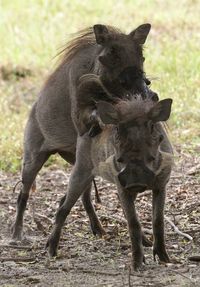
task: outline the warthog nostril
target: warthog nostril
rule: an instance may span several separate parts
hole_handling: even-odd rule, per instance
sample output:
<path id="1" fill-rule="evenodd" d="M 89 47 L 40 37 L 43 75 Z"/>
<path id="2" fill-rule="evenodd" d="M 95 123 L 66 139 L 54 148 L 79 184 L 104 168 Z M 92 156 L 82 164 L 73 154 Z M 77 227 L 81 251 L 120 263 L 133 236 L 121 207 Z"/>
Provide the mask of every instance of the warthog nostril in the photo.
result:
<path id="1" fill-rule="evenodd" d="M 117 162 L 122 163 L 123 163 L 123 158 L 122 157 L 118 157 L 117 160 Z"/>

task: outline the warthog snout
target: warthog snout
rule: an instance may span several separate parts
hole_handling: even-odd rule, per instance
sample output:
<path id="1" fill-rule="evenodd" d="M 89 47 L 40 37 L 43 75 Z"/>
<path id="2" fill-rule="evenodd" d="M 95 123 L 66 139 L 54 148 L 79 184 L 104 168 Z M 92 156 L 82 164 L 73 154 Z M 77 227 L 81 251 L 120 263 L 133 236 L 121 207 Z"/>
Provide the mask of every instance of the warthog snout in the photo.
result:
<path id="1" fill-rule="evenodd" d="M 140 192 L 141 192 L 151 187 L 155 176 L 155 174 L 147 167 L 140 161 L 135 161 L 134 163 L 130 163 L 128 164 L 119 172 L 118 177 L 120 183 L 123 188 L 127 189 L 136 190 Z"/>

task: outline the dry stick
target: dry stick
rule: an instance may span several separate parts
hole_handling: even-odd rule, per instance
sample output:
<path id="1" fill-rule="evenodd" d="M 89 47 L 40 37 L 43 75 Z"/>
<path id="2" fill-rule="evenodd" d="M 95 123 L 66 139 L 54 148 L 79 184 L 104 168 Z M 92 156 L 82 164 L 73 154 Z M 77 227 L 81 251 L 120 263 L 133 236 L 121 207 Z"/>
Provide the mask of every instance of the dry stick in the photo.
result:
<path id="1" fill-rule="evenodd" d="M 147 196 L 148 195 L 152 194 L 152 191 L 151 190 L 147 190 L 143 192 L 138 194 L 137 197 Z"/>
<path id="2" fill-rule="evenodd" d="M 23 262 L 31 262 L 36 260 L 36 258 L 34 257 L 23 257 L 25 258 L 19 257 L 0 257 L 0 262 L 8 261 Z"/>
<path id="3" fill-rule="evenodd" d="M 46 237 L 47 233 L 47 230 L 46 232 L 45 228 L 38 218 L 34 216 L 34 218 L 33 218 L 38 230 L 42 232 L 44 236 L 45 235 Z"/>
<path id="4" fill-rule="evenodd" d="M 14 245 L 10 245 L 2 244 L 4 245 L 0 245 L 0 248 L 4 248 L 19 249 L 28 250 L 32 250 L 32 247 L 30 246 L 22 246 Z"/>
<path id="5" fill-rule="evenodd" d="M 131 287 L 131 268 L 129 266 L 128 275 L 128 286 Z"/>
<path id="6" fill-rule="evenodd" d="M 194 255 L 187 258 L 190 260 L 191 261 L 200 262 L 200 255 Z"/>
<path id="7" fill-rule="evenodd" d="M 169 270 L 176 274 L 180 274 L 178 275 L 182 276 L 187 279 L 191 282 L 193 283 L 193 280 L 189 277 L 176 270 L 173 270 L 171 269 Z"/>
<path id="8" fill-rule="evenodd" d="M 7 204 L 8 202 L 9 201 L 1 200 L 0 199 L 0 204 Z"/>
<path id="9" fill-rule="evenodd" d="M 93 287 L 108 286 L 114 286 L 119 283 L 120 285 L 121 283 L 121 281 L 111 281 L 109 282 L 105 282 L 99 283 L 92 285 Z"/>
<path id="10" fill-rule="evenodd" d="M 192 241 L 193 239 L 193 237 L 192 237 L 188 234 L 180 231 L 178 228 L 168 217 L 164 216 L 165 220 L 170 224 L 176 233 L 182 236 L 187 238 L 188 240 Z"/>
<path id="11" fill-rule="evenodd" d="M 42 218 L 42 219 L 47 221 L 48 223 L 53 224 L 53 220 L 44 215 L 43 215 L 39 213 L 35 213 L 35 216 Z"/>
<path id="12" fill-rule="evenodd" d="M 75 270 L 80 271 L 84 273 L 91 273 L 103 275 L 114 276 L 120 275 L 122 273 L 118 272 L 111 272 L 98 270 L 92 269 L 94 270 L 88 269 L 78 268 Z"/>
<path id="13" fill-rule="evenodd" d="M 176 233 L 182 236 L 187 238 L 188 240 L 192 241 L 193 239 L 193 237 L 192 237 L 188 234 L 180 231 L 176 225 L 175 227 L 175 225 L 168 217 L 164 216 L 165 220 L 171 225 Z M 122 223 L 127 224 L 127 223 L 126 219 L 119 217 L 121 216 L 114 215 L 110 216 L 104 215 L 101 217 L 104 217 L 113 220 L 117 221 L 118 223 Z M 151 229 L 143 228 L 144 233 L 148 233 L 148 234 L 152 235 L 153 233 Z"/>
<path id="14" fill-rule="evenodd" d="M 46 237 L 47 233 L 44 226 L 43 225 L 40 221 L 36 216 L 37 214 L 40 217 L 42 217 L 44 219 L 48 219 L 48 218 L 40 214 L 38 214 L 35 212 L 35 197 L 33 197 L 33 199 L 32 203 L 30 207 L 32 214 L 34 223 L 36 224 L 38 230 L 42 232 Z"/>
<path id="15" fill-rule="evenodd" d="M 126 219 L 116 215 L 109 216 L 104 214 L 105 215 L 101 215 L 102 218 L 106 218 L 117 222 L 121 224 L 122 224 L 122 223 L 127 225 L 127 221 Z M 144 233 L 146 233 L 152 235 L 153 233 L 151 229 L 143 228 Z"/>

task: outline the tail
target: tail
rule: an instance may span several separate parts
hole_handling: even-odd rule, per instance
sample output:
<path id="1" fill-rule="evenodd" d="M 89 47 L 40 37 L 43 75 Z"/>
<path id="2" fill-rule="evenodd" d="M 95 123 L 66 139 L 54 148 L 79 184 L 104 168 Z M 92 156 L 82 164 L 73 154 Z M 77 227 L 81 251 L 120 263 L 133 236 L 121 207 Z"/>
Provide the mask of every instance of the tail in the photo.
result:
<path id="1" fill-rule="evenodd" d="M 101 199 L 98 192 L 97 186 L 94 178 L 93 181 L 93 182 L 95 190 L 95 199 L 97 203 L 101 203 Z"/>
<path id="2" fill-rule="evenodd" d="M 21 180 L 17 181 L 17 182 L 13 188 L 13 192 L 14 194 L 17 187 L 20 183 L 23 184 L 22 180 Z"/>

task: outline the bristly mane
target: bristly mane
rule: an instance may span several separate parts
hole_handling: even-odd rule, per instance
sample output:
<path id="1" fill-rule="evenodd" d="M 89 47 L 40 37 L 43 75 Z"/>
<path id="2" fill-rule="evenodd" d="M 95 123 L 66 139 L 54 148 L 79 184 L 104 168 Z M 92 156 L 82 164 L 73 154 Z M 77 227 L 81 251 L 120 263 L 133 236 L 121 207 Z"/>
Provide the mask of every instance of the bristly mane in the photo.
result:
<path id="1" fill-rule="evenodd" d="M 66 45 L 57 55 L 58 56 L 60 56 L 60 62 L 61 64 L 66 63 L 66 62 L 71 60 L 76 54 L 77 53 L 83 49 L 89 46 L 92 46 L 96 44 L 96 41 L 93 29 L 93 27 L 88 27 L 78 32 L 73 34 L 74 36 L 74 38 L 69 41 Z M 113 35 L 113 37 L 122 34 L 122 33 L 119 29 L 112 26 L 107 25 L 106 27 L 108 28 L 109 33 Z"/>
<path id="2" fill-rule="evenodd" d="M 130 100 L 120 100 L 116 106 L 117 110 L 118 110 L 122 120 L 124 119 L 124 122 L 128 122 L 145 116 L 155 104 L 155 103 L 151 101 L 153 100 L 147 99 L 144 100 L 140 95 L 136 95 L 138 96 L 134 97 Z"/>

